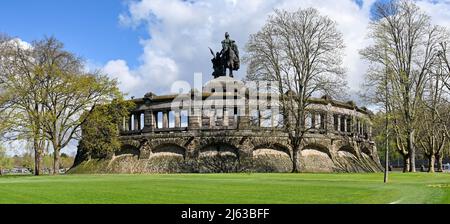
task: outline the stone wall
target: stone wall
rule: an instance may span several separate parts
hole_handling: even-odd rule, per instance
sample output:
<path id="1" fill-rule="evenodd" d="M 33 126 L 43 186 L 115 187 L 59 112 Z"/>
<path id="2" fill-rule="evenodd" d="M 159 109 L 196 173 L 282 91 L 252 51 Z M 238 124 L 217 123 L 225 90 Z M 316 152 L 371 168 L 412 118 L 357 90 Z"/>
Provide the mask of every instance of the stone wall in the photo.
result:
<path id="1" fill-rule="evenodd" d="M 171 133 L 135 136 L 122 136 L 123 149 L 107 158 L 92 158 L 82 161 L 69 172 L 76 173 L 88 172 L 93 173 L 138 173 L 213 172 L 290 172 L 293 166 L 292 159 L 293 152 L 288 143 L 288 138 L 284 133 L 275 131 L 245 132 L 240 131 L 235 132 L 219 131 L 205 134 L 197 132 Z M 298 155 L 298 168 L 300 172 L 378 172 L 382 170 L 374 144 L 367 141 L 333 135 L 309 134 L 305 136 L 304 144 Z"/>

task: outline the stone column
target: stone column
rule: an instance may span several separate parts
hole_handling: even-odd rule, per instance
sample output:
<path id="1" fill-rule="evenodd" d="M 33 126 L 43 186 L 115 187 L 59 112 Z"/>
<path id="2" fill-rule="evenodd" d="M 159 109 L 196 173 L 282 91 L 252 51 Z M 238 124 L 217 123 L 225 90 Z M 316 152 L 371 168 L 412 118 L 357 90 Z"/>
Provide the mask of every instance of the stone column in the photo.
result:
<path id="1" fill-rule="evenodd" d="M 200 129 L 202 120 L 201 122 L 202 117 L 201 110 L 196 108 L 195 108 L 191 110 L 190 114 L 188 114 L 188 129 L 192 129 L 190 130 L 196 129 Z"/>
<path id="2" fill-rule="evenodd" d="M 323 112 L 321 112 L 317 114 L 317 120 L 315 121 L 318 121 L 317 128 L 318 126 L 318 129 L 323 131 L 323 130 L 325 127 L 324 118 L 325 120 L 324 116 L 325 117 L 323 114 Z"/>
<path id="3" fill-rule="evenodd" d="M 169 128 L 169 118 L 168 114 L 169 115 L 168 111 L 164 111 L 163 114 L 163 128 Z"/>
<path id="4" fill-rule="evenodd" d="M 174 112 L 175 124 L 175 128 L 180 128 L 181 126 L 181 115 L 180 111 L 176 111 Z"/>
<path id="5" fill-rule="evenodd" d="M 361 132 L 362 128 L 362 121 L 360 120 L 358 120 L 358 135 L 361 135 L 362 134 L 362 130 Z"/>
<path id="6" fill-rule="evenodd" d="M 249 96 L 248 92 L 246 93 L 245 94 L 245 99 L 240 99 L 240 103 L 242 103 L 245 105 L 240 105 L 239 109 L 238 118 L 238 129 L 248 129 L 250 126 L 250 113 L 249 100 Z"/>
<path id="7" fill-rule="evenodd" d="M 275 126 L 275 120 L 274 111 L 271 106 L 271 112 L 270 116 L 271 126 L 273 129 Z"/>
<path id="8" fill-rule="evenodd" d="M 355 117 L 355 131 L 354 132 L 357 137 L 359 134 L 359 119 Z"/>
<path id="9" fill-rule="evenodd" d="M 153 111 L 149 110 L 146 110 L 144 113 L 144 131 L 154 131 L 154 124 Z"/>
<path id="10" fill-rule="evenodd" d="M 257 113 L 258 119 L 258 127 L 262 127 L 262 122 L 263 120 L 261 115 L 261 111 L 258 107 Z"/>
<path id="11" fill-rule="evenodd" d="M 151 124 L 150 126 L 153 130 L 157 128 L 157 113 L 153 112 L 151 112 L 150 115 Z"/>
<path id="12" fill-rule="evenodd" d="M 215 109 L 211 109 L 209 113 L 209 119 L 210 123 L 209 126 L 211 127 L 215 127 L 216 121 L 215 123 L 216 119 L 216 111 Z"/>
<path id="13" fill-rule="evenodd" d="M 329 111 L 328 111 L 324 113 L 325 121 L 325 129 L 327 133 L 333 133 L 334 131 L 334 116 L 333 112 Z"/>
<path id="14" fill-rule="evenodd" d="M 351 130 L 352 128 L 352 134 L 353 136 L 357 136 L 356 129 L 357 131 L 357 120 L 356 116 L 352 116 L 352 125 Z"/>
<path id="15" fill-rule="evenodd" d="M 342 131 L 346 133 L 347 131 L 347 116 L 343 116 L 344 126 L 344 130 Z"/>
<path id="16" fill-rule="evenodd" d="M 321 125 L 322 131 L 325 131 L 326 133 L 327 127 L 327 114 L 326 112 L 322 112 L 321 115 L 321 123 L 322 121 Z"/>
<path id="17" fill-rule="evenodd" d="M 228 127 L 229 125 L 229 112 L 227 108 L 224 108 L 223 111 L 223 125 L 224 127 Z"/>
<path id="18" fill-rule="evenodd" d="M 322 113 L 320 112 L 316 114 L 315 121 L 316 128 L 319 130 L 322 130 L 323 116 L 321 115 Z"/>

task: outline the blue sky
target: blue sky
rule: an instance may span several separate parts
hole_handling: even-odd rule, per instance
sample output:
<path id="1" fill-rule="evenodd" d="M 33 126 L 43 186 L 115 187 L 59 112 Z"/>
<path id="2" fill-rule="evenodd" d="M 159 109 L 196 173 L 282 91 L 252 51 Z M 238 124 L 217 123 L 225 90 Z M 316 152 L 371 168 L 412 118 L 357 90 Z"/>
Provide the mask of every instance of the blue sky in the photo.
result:
<path id="1" fill-rule="evenodd" d="M 143 29 L 132 29 L 120 25 L 118 17 L 123 12 L 127 10 L 126 2 L 122 0 L 12 0 L 2 0 L 0 3 L 0 32 L 6 33 L 12 36 L 20 38 L 25 41 L 30 41 L 53 35 L 58 39 L 64 43 L 67 49 L 83 57 L 92 63 L 99 64 L 104 64 L 110 60 L 120 58 L 126 60 L 132 67 L 137 66 L 138 61 L 137 59 L 142 52 L 142 49 L 139 43 L 139 39 L 147 36 Z"/>

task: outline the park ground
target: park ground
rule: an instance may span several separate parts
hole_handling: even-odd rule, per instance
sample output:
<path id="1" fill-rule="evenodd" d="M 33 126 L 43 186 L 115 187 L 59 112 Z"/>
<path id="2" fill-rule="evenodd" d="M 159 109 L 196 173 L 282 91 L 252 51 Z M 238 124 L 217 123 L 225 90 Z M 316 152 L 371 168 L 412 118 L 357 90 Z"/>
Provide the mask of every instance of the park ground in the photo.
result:
<path id="1" fill-rule="evenodd" d="M 138 175 L 85 175 L 35 176 L 0 176 L 0 203 L 118 203 L 172 204 L 185 203 L 191 203 L 195 204 L 206 203 L 235 203 L 240 204 L 255 203 L 286 204 L 309 203 L 380 203 L 384 204 L 395 203 L 450 203 L 450 174 L 446 173 L 429 174 L 425 173 L 391 173 L 389 184 L 383 184 L 383 173 L 369 174 L 243 174 L 184 174 Z"/>

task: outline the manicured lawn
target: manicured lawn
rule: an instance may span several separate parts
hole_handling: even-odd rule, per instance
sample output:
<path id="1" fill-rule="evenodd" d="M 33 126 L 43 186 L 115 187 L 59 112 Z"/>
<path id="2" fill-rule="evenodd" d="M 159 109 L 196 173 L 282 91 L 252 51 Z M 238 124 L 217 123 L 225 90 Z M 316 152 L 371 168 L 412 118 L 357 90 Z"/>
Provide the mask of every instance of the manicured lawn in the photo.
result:
<path id="1" fill-rule="evenodd" d="M 421 173 L 413 174 L 391 173 L 389 184 L 382 184 L 383 174 L 378 174 L 184 174 L 162 175 L 72 175 L 35 177 L 31 176 L 8 176 L 0 177 L 0 203 L 165 203 L 309 203 L 450 203 L 450 173 L 433 174 Z"/>

